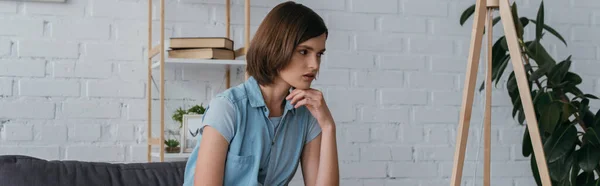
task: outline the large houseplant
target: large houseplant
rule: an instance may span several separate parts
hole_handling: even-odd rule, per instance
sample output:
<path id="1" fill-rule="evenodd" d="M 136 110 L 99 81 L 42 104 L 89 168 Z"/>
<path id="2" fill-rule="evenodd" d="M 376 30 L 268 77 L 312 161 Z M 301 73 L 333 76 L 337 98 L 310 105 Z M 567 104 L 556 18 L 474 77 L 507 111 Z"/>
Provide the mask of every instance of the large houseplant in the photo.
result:
<path id="1" fill-rule="evenodd" d="M 544 23 L 544 5 L 542 0 L 535 19 L 518 16 L 517 5 L 513 3 L 511 8 L 522 54 L 524 56 L 526 72 L 537 118 L 550 175 L 553 185 L 600 185 L 600 179 L 595 178 L 600 174 L 600 111 L 592 112 L 589 106 L 590 99 L 598 99 L 595 95 L 583 93 L 577 86 L 582 83 L 582 78 L 576 73 L 569 71 L 572 61 L 570 56 L 557 60 L 549 54 L 542 43 L 542 39 L 549 33 L 567 45 L 565 39 L 554 29 Z M 513 105 L 512 116 L 523 126 L 525 119 L 514 74 L 512 71 L 505 72 L 510 60 L 507 44 L 504 35 L 496 40 L 493 46 L 492 67 L 492 78 L 496 85 L 500 82 L 503 75 L 508 74 L 506 88 Z M 541 185 L 535 159 L 533 155 L 532 146 L 528 131 L 526 129 L 523 135 L 522 156 L 531 157 L 531 168 L 537 184 Z M 463 11 L 460 20 L 461 26 L 474 14 L 475 4 Z M 525 28 L 530 25 L 535 26 L 535 38 L 526 41 L 524 37 Z M 494 25 L 500 21 L 500 16 L 493 19 Z"/>

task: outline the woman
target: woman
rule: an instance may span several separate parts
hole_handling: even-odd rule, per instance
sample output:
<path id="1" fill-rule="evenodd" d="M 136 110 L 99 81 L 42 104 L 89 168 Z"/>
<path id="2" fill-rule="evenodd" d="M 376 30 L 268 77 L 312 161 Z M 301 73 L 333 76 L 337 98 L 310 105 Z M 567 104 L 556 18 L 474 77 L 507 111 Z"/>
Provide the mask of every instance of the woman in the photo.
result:
<path id="1" fill-rule="evenodd" d="M 187 163 L 185 172 L 184 185 L 233 185 L 237 186 L 254 185 L 287 185 L 294 175 L 300 163 L 305 185 L 339 185 L 339 173 L 336 140 L 335 124 L 321 92 L 310 87 L 318 72 L 321 58 L 324 52 L 328 31 L 321 17 L 305 6 L 291 2 L 286 2 L 275 6 L 265 18 L 257 30 L 246 55 L 248 78 L 244 83 L 226 90 L 215 97 L 208 106 L 203 118 L 203 125 L 198 140 L 198 144 L 194 149 Z"/>

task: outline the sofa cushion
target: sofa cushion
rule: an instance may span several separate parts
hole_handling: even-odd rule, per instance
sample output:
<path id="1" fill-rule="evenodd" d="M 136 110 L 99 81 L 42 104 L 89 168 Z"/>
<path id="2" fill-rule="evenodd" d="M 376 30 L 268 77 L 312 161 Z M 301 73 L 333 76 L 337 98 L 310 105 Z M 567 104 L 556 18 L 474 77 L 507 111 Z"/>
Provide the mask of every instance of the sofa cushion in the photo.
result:
<path id="1" fill-rule="evenodd" d="M 20 155 L 5 155 L 0 157 L 0 185 L 5 186 L 35 186 L 39 185 L 50 186 L 135 186 L 139 185 L 150 186 L 174 186 L 183 184 L 183 176 L 186 162 L 160 162 L 138 163 L 115 163 L 89 162 L 70 160 L 45 160 L 33 157 Z"/>

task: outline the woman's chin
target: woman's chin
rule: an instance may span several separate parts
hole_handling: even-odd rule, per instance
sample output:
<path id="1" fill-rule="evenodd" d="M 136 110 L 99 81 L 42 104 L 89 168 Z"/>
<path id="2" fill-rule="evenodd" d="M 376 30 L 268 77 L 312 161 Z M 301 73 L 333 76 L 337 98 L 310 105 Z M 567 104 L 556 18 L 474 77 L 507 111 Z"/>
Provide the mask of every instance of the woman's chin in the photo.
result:
<path id="1" fill-rule="evenodd" d="M 306 83 L 308 82 L 302 82 L 298 83 L 295 85 L 292 86 L 296 89 L 306 90 L 304 89 L 310 89 L 311 85 L 311 83 L 310 82 Z"/>

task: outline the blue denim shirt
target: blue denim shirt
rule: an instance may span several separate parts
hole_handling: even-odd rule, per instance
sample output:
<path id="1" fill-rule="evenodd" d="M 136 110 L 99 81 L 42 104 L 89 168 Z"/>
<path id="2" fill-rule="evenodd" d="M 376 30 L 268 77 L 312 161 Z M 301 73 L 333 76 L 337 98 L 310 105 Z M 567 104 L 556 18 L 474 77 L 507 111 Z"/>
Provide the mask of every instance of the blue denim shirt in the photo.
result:
<path id="1" fill-rule="evenodd" d="M 226 157 L 224 179 L 224 186 L 269 185 L 287 185 L 294 175 L 298 167 L 304 145 L 316 137 L 321 131 L 317 121 L 305 107 L 294 109 L 290 102 L 286 100 L 283 116 L 279 118 L 269 118 L 269 112 L 257 82 L 253 77 L 249 77 L 244 83 L 229 89 L 215 96 L 208 106 L 202 119 L 203 126 L 209 125 L 221 133 L 230 145 Z M 202 136 L 201 131 L 197 138 L 197 143 L 188 159 L 184 176 L 184 186 L 193 186 L 194 176 L 199 147 Z M 281 121 L 278 125 L 271 121 Z"/>

